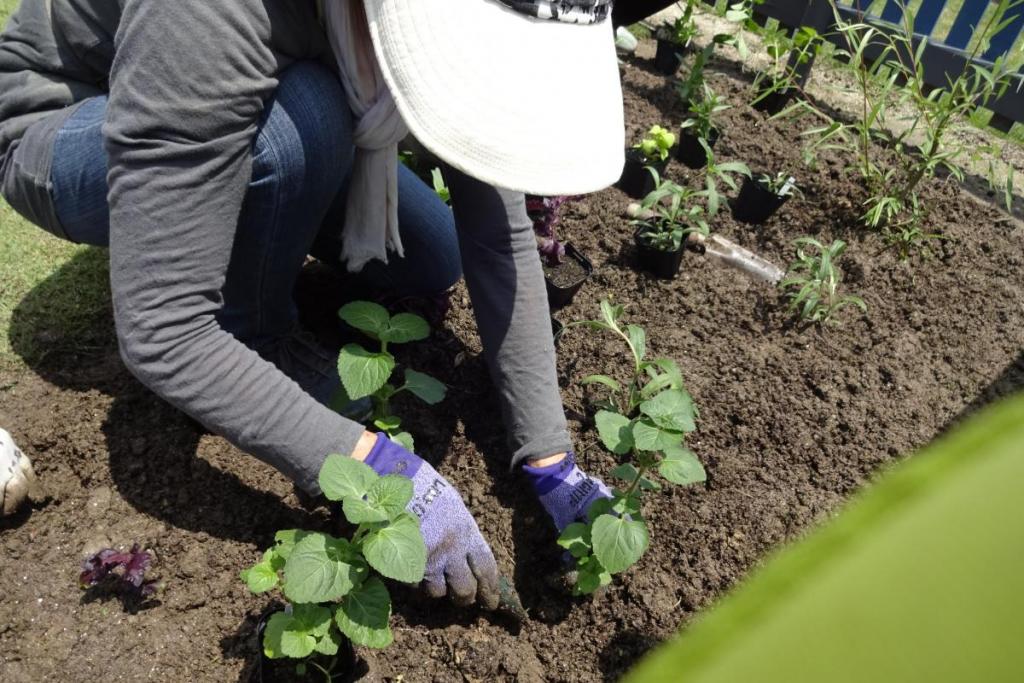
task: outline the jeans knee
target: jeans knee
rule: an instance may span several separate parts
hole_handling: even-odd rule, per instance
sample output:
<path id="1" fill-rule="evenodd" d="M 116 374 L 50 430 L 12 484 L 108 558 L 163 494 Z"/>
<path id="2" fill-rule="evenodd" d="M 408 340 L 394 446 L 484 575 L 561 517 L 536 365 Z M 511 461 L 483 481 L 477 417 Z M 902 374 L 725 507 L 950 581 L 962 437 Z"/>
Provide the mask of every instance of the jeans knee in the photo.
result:
<path id="1" fill-rule="evenodd" d="M 343 88 L 337 76 L 320 64 L 306 61 L 294 64 L 280 75 L 278 88 L 267 103 L 254 146 L 254 182 L 270 178 L 282 184 L 299 188 L 305 192 L 316 191 L 323 192 L 328 202 L 338 191 L 352 164 L 352 117 Z"/>

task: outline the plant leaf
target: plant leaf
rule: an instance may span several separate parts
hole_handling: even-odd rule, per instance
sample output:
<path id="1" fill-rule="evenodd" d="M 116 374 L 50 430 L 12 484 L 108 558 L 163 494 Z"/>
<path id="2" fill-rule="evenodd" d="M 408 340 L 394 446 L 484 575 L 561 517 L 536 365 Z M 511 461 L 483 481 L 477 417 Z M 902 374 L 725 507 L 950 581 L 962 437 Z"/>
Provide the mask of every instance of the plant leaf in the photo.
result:
<path id="1" fill-rule="evenodd" d="M 281 612 L 277 612 L 271 616 L 264 631 L 263 648 L 265 656 L 271 659 L 276 659 L 283 658 L 287 656 L 282 650 L 282 635 L 291 621 L 291 616 Z"/>
<path id="2" fill-rule="evenodd" d="M 614 574 L 624 571 L 637 562 L 648 547 L 649 539 L 646 527 L 643 522 L 605 514 L 595 520 L 591 533 L 595 556 L 604 568 L 610 573 Z"/>
<path id="3" fill-rule="evenodd" d="M 341 644 L 341 639 L 340 634 L 332 627 L 317 643 L 313 651 L 332 657 L 337 654 Z"/>
<path id="4" fill-rule="evenodd" d="M 383 510 L 387 516 L 387 520 L 393 520 L 403 513 L 414 495 L 414 489 L 412 481 L 407 477 L 396 475 L 388 475 L 377 480 L 370 488 L 367 493 L 366 499 L 372 505 Z"/>
<path id="5" fill-rule="evenodd" d="M 632 435 L 637 449 L 645 451 L 664 451 L 680 444 L 684 435 L 679 431 L 667 430 L 652 423 L 647 420 L 638 420 L 633 424 Z"/>
<path id="6" fill-rule="evenodd" d="M 584 595 L 593 593 L 603 586 L 610 584 L 612 580 L 612 576 L 600 563 L 596 557 L 591 556 L 579 568 L 576 585 L 574 587 L 574 593 L 577 595 Z"/>
<path id="7" fill-rule="evenodd" d="M 639 364 L 643 361 L 646 354 L 646 334 L 644 329 L 636 325 L 627 325 L 627 334 L 629 338 L 631 346 L 633 350 L 636 363 Z"/>
<path id="8" fill-rule="evenodd" d="M 576 558 L 580 558 L 590 553 L 591 545 L 591 534 L 590 525 L 582 523 L 576 522 L 567 526 L 560 535 L 557 541 L 558 545 L 568 550 L 571 555 Z"/>
<path id="9" fill-rule="evenodd" d="M 342 632 L 356 644 L 379 649 L 385 648 L 392 643 L 393 637 L 389 624 L 391 609 L 391 600 L 387 589 L 379 578 L 371 577 L 357 589 L 348 594 L 336 611 L 335 619 Z"/>
<path id="10" fill-rule="evenodd" d="M 265 552 L 260 562 L 241 572 L 240 576 L 254 594 L 264 593 L 276 587 L 279 582 L 278 570 L 283 567 L 283 560 L 273 548 Z"/>
<path id="11" fill-rule="evenodd" d="M 388 515 L 384 510 L 371 504 L 362 498 L 355 498 L 349 497 L 344 499 L 343 504 L 343 511 L 346 518 L 349 522 L 356 525 L 360 524 L 385 522 L 388 521 Z"/>
<path id="12" fill-rule="evenodd" d="M 640 404 L 640 411 L 649 418 L 652 423 L 665 429 L 675 431 L 690 432 L 695 430 L 693 399 L 684 389 L 672 389 L 661 392 L 650 399 Z"/>
<path id="13" fill-rule="evenodd" d="M 358 344 L 349 344 L 343 347 L 339 355 L 338 370 L 341 381 L 351 400 L 356 400 L 372 394 L 382 388 L 386 383 L 395 367 L 395 359 L 390 353 L 382 352 L 375 353 L 368 351 Z"/>
<path id="14" fill-rule="evenodd" d="M 430 333 L 429 325 L 422 317 L 408 313 L 399 313 L 390 319 L 388 326 L 379 336 L 382 341 L 397 343 L 404 343 L 426 339 Z"/>
<path id="15" fill-rule="evenodd" d="M 415 446 L 413 438 L 409 432 L 400 432 L 389 436 L 390 440 L 411 452 L 415 452 Z"/>
<path id="16" fill-rule="evenodd" d="M 284 567 L 284 595 L 294 603 L 315 603 L 336 600 L 348 593 L 367 574 L 368 568 L 348 541 L 331 537 L 321 533 L 311 533 L 296 544 Z"/>
<path id="17" fill-rule="evenodd" d="M 301 530 L 294 529 L 278 531 L 275 535 L 275 541 L 276 545 L 273 549 L 275 553 L 282 561 L 282 563 L 279 569 L 283 568 L 283 561 L 287 560 L 296 543 L 307 536 L 312 532 Z"/>
<path id="18" fill-rule="evenodd" d="M 445 398 L 447 388 L 445 384 L 428 375 L 412 370 L 406 370 L 405 375 L 405 388 L 429 405 L 435 405 Z"/>
<path id="19" fill-rule="evenodd" d="M 595 421 L 602 443 L 613 453 L 621 455 L 628 453 L 633 447 L 633 435 L 630 427 L 631 421 L 621 414 L 608 411 L 599 411 L 595 416 Z"/>
<path id="20" fill-rule="evenodd" d="M 370 566 L 385 577 L 408 583 L 417 583 L 423 579 L 426 561 L 426 547 L 420 529 L 419 520 L 413 515 L 403 512 L 386 527 L 369 533 L 363 543 L 363 553 Z"/>
<path id="21" fill-rule="evenodd" d="M 339 317 L 348 324 L 376 339 L 387 329 L 390 318 L 388 311 L 382 306 L 375 303 L 363 301 L 357 301 L 345 305 L 338 312 Z"/>
<path id="22" fill-rule="evenodd" d="M 322 493 L 330 500 L 339 501 L 349 497 L 362 498 L 367 492 L 373 483 L 380 478 L 368 465 L 353 458 L 336 454 L 332 454 L 327 457 L 321 469 L 318 480 Z"/>
<path id="23" fill-rule="evenodd" d="M 616 393 L 621 392 L 622 388 L 619 382 L 608 376 L 599 374 L 585 376 L 581 381 L 582 384 L 601 384 L 611 389 Z"/>
<path id="24" fill-rule="evenodd" d="M 685 447 L 679 446 L 665 450 L 665 458 L 658 464 L 658 471 L 666 480 L 679 485 L 686 485 L 706 481 L 707 477 L 704 467 L 693 453 Z"/>
<path id="25" fill-rule="evenodd" d="M 614 468 L 608 475 L 615 478 L 621 479 L 630 483 L 635 480 L 638 474 L 637 468 L 633 465 L 629 463 L 623 463 Z"/>

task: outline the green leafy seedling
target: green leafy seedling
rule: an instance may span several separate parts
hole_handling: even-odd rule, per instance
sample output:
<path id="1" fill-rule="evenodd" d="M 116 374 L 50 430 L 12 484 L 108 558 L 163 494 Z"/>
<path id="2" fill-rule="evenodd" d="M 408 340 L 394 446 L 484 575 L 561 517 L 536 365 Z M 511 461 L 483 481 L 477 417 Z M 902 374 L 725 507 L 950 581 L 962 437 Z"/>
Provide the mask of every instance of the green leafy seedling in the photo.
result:
<path id="1" fill-rule="evenodd" d="M 401 428 L 402 420 L 391 413 L 391 399 L 403 392 L 409 392 L 429 405 L 435 405 L 445 398 L 447 388 L 443 383 L 426 374 L 410 369 L 404 370 L 404 382 L 400 385 L 390 382 L 398 364 L 389 350 L 389 345 L 423 340 L 429 336 L 429 325 L 422 317 L 408 313 L 401 313 L 391 316 L 384 307 L 372 302 L 358 301 L 343 306 L 339 311 L 339 318 L 381 344 L 378 350 L 371 351 L 356 343 L 345 345 L 339 354 L 338 369 L 344 394 L 341 398 L 344 403 L 369 396 L 372 400 L 373 411 L 370 421 L 372 425 L 409 450 L 415 450 L 412 436 Z"/>
<path id="2" fill-rule="evenodd" d="M 657 161 L 663 161 L 667 159 L 671 149 L 676 141 L 676 137 L 673 133 L 659 125 L 654 125 L 634 148 L 638 150 L 643 157 L 645 162 L 650 163 Z"/>
<path id="3" fill-rule="evenodd" d="M 346 518 L 357 528 L 349 540 L 318 532 L 291 530 L 277 532 L 274 545 L 264 553 L 261 561 L 239 574 L 253 594 L 279 590 L 290 604 L 290 608 L 274 614 L 267 623 L 263 641 L 264 654 L 271 659 L 292 658 L 319 669 L 329 682 L 343 635 L 358 645 L 385 649 L 394 639 L 390 628 L 391 598 L 381 577 L 412 584 L 423 580 L 427 555 L 418 517 L 405 510 L 414 493 L 410 479 L 394 475 L 380 477 L 366 464 L 341 455 L 329 455 L 319 474 L 319 486 L 329 500 L 340 502 Z M 312 657 L 323 654 L 329 661 L 324 666 Z"/>
<path id="4" fill-rule="evenodd" d="M 647 358 L 647 332 L 640 326 L 620 323 L 624 307 L 601 301 L 601 320 L 582 321 L 573 325 L 612 333 L 621 339 L 629 351 L 631 378 L 624 383 L 604 374 L 586 376 L 582 384 L 603 387 L 608 393 L 594 418 L 600 441 L 611 453 L 629 458 L 610 472 L 611 477 L 623 482 L 613 490 L 613 498 L 595 501 L 588 512 L 588 520 L 569 525 L 557 541 L 574 559 L 578 571 L 574 594 L 589 594 L 610 583 L 614 574 L 624 572 L 640 559 L 650 544 L 649 532 L 641 508 L 641 496 L 644 491 L 658 491 L 662 486 L 650 476 L 655 473 L 670 484 L 687 485 L 705 481 L 706 473 L 699 460 L 685 445 L 685 435 L 695 430 L 699 411 L 685 388 L 679 366 L 669 358 Z"/>
<path id="5" fill-rule="evenodd" d="M 836 262 L 845 250 L 846 244 L 841 240 L 836 240 L 828 247 L 810 236 L 795 240 L 797 259 L 789 266 L 788 275 L 779 285 L 789 299 L 789 307 L 805 321 L 823 324 L 837 324 L 835 316 L 842 308 L 852 305 L 866 312 L 867 305 L 861 298 L 851 295 L 843 296 L 838 293 L 843 275 Z"/>

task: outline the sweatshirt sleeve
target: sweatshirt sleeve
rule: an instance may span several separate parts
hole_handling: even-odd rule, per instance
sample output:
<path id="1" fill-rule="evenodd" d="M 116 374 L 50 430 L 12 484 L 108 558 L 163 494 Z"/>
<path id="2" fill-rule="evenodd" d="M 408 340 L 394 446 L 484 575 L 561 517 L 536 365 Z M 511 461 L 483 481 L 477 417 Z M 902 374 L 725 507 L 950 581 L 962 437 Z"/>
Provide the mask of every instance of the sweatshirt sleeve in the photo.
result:
<path id="1" fill-rule="evenodd" d="M 252 170 L 251 146 L 264 102 L 276 86 L 279 58 L 270 47 L 271 24 L 260 0 L 127 0 L 118 34 L 104 132 L 109 160 L 111 290 L 120 352 L 129 370 L 155 393 L 239 447 L 277 468 L 307 490 L 316 491 L 317 473 L 327 453 L 352 453 L 363 427 L 338 416 L 305 393 L 296 383 L 223 330 L 216 319 L 237 223 Z"/>
<path id="2" fill-rule="evenodd" d="M 572 449 L 557 379 L 556 361 L 546 289 L 532 224 L 527 215 L 524 194 L 495 188 L 453 169 L 447 168 L 464 272 L 490 373 L 497 389 L 510 442 L 513 466 L 527 459 L 549 456 Z"/>

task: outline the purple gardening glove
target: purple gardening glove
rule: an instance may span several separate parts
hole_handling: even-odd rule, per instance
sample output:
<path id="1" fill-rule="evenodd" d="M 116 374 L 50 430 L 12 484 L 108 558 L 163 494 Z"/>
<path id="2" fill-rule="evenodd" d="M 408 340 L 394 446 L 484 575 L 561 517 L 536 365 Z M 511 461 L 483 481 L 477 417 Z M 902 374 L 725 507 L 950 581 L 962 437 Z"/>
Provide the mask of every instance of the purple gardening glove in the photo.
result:
<path id="1" fill-rule="evenodd" d="M 377 441 L 364 462 L 380 475 L 400 475 L 412 479 L 415 494 L 407 509 L 421 519 L 421 529 L 428 553 L 424 582 L 428 594 L 439 599 L 450 591 L 457 604 L 470 604 L 477 599 L 487 610 L 496 608 L 499 601 L 499 573 L 493 554 L 458 492 L 429 464 L 382 434 L 378 434 Z"/>
<path id="2" fill-rule="evenodd" d="M 612 493 L 601 480 L 587 475 L 576 464 L 574 454 L 570 451 L 561 462 L 542 467 L 535 467 L 525 464 L 522 468 L 531 482 L 543 506 L 552 518 L 560 534 L 570 523 L 586 520 L 586 514 L 591 505 L 600 498 L 612 498 Z"/>

